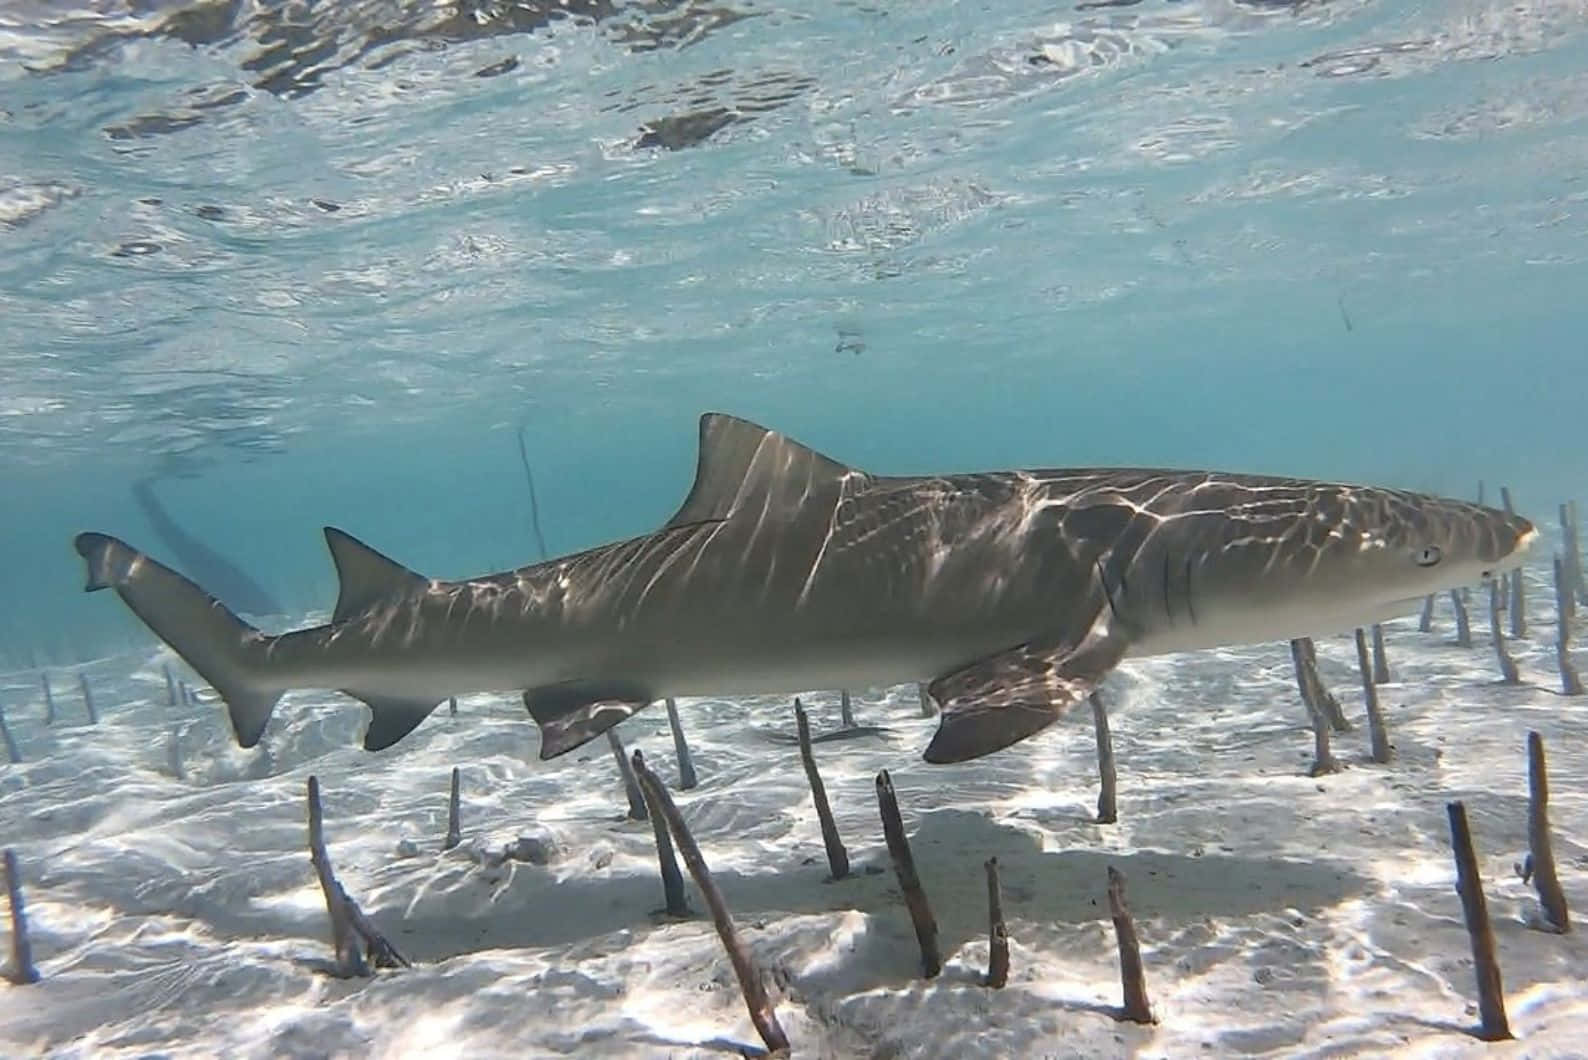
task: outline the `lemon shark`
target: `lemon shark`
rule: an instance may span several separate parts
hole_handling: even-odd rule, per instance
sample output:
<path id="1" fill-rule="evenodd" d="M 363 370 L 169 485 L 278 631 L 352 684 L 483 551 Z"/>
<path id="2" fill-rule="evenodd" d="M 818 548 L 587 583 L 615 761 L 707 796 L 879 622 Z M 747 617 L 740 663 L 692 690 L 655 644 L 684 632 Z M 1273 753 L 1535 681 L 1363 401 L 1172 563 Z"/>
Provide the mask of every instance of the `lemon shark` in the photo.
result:
<path id="1" fill-rule="evenodd" d="M 883 477 L 845 465 L 772 430 L 726 414 L 701 417 L 696 478 L 680 509 L 655 532 L 509 571 L 449 582 L 423 577 L 334 527 L 323 530 L 341 585 L 330 623 L 279 635 L 257 632 L 193 582 L 112 536 L 83 532 L 74 543 L 87 564 L 87 591 L 113 588 L 138 617 L 218 690 L 241 746 L 257 744 L 282 693 L 304 687 L 344 690 L 372 710 L 363 745 L 377 751 L 399 742 L 449 696 L 475 691 L 518 691 L 540 731 L 542 759 L 566 753 L 662 697 L 758 694 L 924 682 L 942 713 L 924 757 L 939 764 L 971 759 L 1011 746 L 1051 724 L 1127 657 L 1327 634 L 1413 612 L 1430 593 L 1482 581 L 1522 562 L 1537 533 L 1527 519 L 1475 504 L 1398 490 L 1266 476 L 1160 469 L 1077 469 Z"/>

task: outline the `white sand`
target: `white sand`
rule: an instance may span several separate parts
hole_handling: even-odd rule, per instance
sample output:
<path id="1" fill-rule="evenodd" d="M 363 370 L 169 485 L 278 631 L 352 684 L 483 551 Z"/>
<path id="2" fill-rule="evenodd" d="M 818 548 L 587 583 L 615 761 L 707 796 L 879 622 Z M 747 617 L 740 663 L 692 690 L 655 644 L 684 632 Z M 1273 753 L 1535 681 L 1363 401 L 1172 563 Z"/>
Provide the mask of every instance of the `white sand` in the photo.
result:
<path id="1" fill-rule="evenodd" d="M 1512 868 L 1526 850 L 1526 731 L 1541 731 L 1550 756 L 1556 857 L 1568 898 L 1588 921 L 1588 702 L 1556 696 L 1551 593 L 1534 570 L 1531 637 L 1516 647 L 1525 684 L 1498 686 L 1481 594 L 1474 592 L 1475 647 L 1454 648 L 1447 601 L 1430 636 L 1407 619 L 1388 630 L 1394 683 L 1380 688 L 1399 758 L 1387 768 L 1367 762 L 1365 724 L 1335 740 L 1343 774 L 1310 779 L 1311 740 L 1283 643 L 1127 663 L 1108 688 L 1120 775 L 1120 824 L 1092 824 L 1098 773 L 1088 711 L 1011 750 L 961 767 L 930 767 L 918 757 L 937 722 L 918 718 L 913 687 L 856 696 L 860 723 L 892 726 L 893 736 L 818 745 L 817 754 L 857 876 L 829 884 L 816 817 L 794 747 L 764 737 L 794 729 L 787 702 L 681 702 L 702 786 L 677 795 L 745 935 L 775 986 L 778 1014 L 799 1056 L 1208 1056 L 1245 1055 L 1588 1056 L 1588 926 L 1562 938 L 1528 928 L 1537 901 Z M 60 721 L 46 729 L 34 673 L 8 674 L 0 695 L 27 762 L 0 768 L 0 840 L 23 862 L 40 984 L 0 988 L 0 1054 L 65 1056 L 708 1056 L 757 1040 L 709 920 L 664 921 L 649 823 L 626 821 L 618 772 L 602 741 L 553 763 L 537 762 L 534 727 L 510 697 L 466 697 L 455 719 L 442 709 L 394 751 L 372 756 L 356 748 L 364 708 L 333 694 L 295 694 L 281 704 L 261 752 L 236 750 L 217 704 L 166 708 L 161 653 L 88 666 L 103 721 L 89 728 L 71 675 L 55 674 Z M 313 772 L 323 783 L 331 857 L 344 884 L 416 966 L 362 982 L 327 977 L 328 921 L 305 849 L 304 781 Z M 1489 1047 L 1463 1033 L 1476 1022 L 1475 985 L 1449 850 L 1445 801 L 1464 799 L 1473 825 L 1517 1043 Z M 918 979 L 918 951 L 882 842 L 873 777 L 890 769 L 939 926 L 946 968 L 935 982 Z M 1125 872 L 1143 943 L 1157 1026 L 1119 1024 L 1117 954 L 1103 894 L 1107 863 Z M 987 957 L 983 860 L 999 857 L 1012 942 L 1012 980 L 1001 992 L 977 985 Z M 661 706 L 625 723 L 620 734 L 669 779 L 677 774 Z M 1362 715 L 1351 640 L 1320 642 L 1324 678 L 1357 722 Z M 481 859 L 520 835 L 552 835 L 563 854 L 548 866 Z M 463 767 L 463 847 L 440 852 L 451 766 Z M 807 696 L 818 733 L 838 726 L 837 693 Z M 182 779 L 171 775 L 171 740 L 179 741 Z"/>

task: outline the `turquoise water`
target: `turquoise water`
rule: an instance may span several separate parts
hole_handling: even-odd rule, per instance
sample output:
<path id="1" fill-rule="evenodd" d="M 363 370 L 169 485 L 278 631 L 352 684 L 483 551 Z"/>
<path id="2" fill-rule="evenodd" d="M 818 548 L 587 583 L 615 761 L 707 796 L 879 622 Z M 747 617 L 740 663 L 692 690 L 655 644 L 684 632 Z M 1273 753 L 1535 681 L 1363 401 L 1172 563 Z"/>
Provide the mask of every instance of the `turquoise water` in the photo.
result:
<path id="1" fill-rule="evenodd" d="M 1560 3 L 1140 3 L 1119 8 L 1023 3 L 603 3 L 466 5 L 462 15 L 425 4 L 47 4 L 28 0 L 0 11 L 0 544 L 5 551 L 0 666 L 66 663 L 149 640 L 118 602 L 84 594 L 72 534 L 103 529 L 170 559 L 129 490 L 151 474 L 175 519 L 264 582 L 292 612 L 330 606 L 334 583 L 318 530 L 335 523 L 426 574 L 461 575 L 537 559 L 516 432 L 524 429 L 549 549 L 558 553 L 650 529 L 688 489 L 698 413 L 723 410 L 762 421 L 857 465 L 888 472 L 1103 463 L 1225 467 L 1404 485 L 1463 495 L 1505 482 L 1541 523 L 1588 479 L 1583 430 L 1588 360 L 1588 5 Z"/>

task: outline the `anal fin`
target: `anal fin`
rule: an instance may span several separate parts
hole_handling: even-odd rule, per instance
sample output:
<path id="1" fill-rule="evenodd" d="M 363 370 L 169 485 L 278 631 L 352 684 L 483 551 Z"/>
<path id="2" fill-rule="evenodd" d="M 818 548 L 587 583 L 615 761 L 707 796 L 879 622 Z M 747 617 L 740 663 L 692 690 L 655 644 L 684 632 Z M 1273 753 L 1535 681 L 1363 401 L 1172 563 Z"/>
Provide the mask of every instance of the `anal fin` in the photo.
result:
<path id="1" fill-rule="evenodd" d="M 380 751 L 400 741 L 420 725 L 438 705 L 440 701 L 363 694 L 343 689 L 347 694 L 364 702 L 371 709 L 371 720 L 364 737 L 363 746 L 366 751 Z"/>
<path id="2" fill-rule="evenodd" d="M 1028 643 L 985 658 L 934 680 L 927 689 L 942 709 L 939 728 L 924 754 L 925 761 L 938 764 L 961 762 L 993 753 L 1031 736 L 1056 721 L 1068 707 L 1089 695 L 1124 656 L 1127 639 L 1104 629 L 1096 629 L 1078 645 Z"/>
<path id="3" fill-rule="evenodd" d="M 539 727 L 541 735 L 540 759 L 547 760 L 566 753 L 593 739 L 650 704 L 654 698 L 646 688 L 630 682 L 584 682 L 580 681 L 529 689 L 522 694 L 526 708 Z"/>

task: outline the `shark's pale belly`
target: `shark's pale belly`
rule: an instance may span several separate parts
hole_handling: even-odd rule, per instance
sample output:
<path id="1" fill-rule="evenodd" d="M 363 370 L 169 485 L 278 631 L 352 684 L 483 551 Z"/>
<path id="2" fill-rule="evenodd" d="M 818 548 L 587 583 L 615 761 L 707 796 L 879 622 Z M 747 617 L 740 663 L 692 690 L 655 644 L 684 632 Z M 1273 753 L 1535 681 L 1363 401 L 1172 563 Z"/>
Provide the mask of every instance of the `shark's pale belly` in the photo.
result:
<path id="1" fill-rule="evenodd" d="M 1238 645 L 1283 642 L 1302 637 L 1321 638 L 1349 632 L 1353 629 L 1417 613 L 1421 599 L 1409 599 L 1347 611 L 1331 612 L 1299 607 L 1269 610 L 1235 610 L 1212 616 L 1202 623 L 1158 628 L 1131 642 L 1125 657 L 1144 657 Z"/>
<path id="2" fill-rule="evenodd" d="M 891 632 L 884 636 L 858 636 L 816 642 L 774 641 L 747 651 L 744 645 L 697 644 L 679 648 L 676 654 L 650 659 L 641 665 L 636 676 L 657 689 L 658 696 L 717 696 L 790 694 L 818 689 L 885 687 L 904 683 L 927 682 L 1020 642 L 1025 635 L 990 628 L 966 635 L 963 631 L 924 630 L 914 637 Z M 625 659 L 613 658 L 613 666 L 625 666 Z"/>
<path id="3" fill-rule="evenodd" d="M 915 629 L 879 626 L 841 636 L 817 636 L 784 623 L 773 623 L 776 633 L 747 639 L 709 626 L 662 638 L 596 637 L 573 645 L 526 634 L 520 643 L 504 642 L 498 651 L 459 658 L 448 652 L 389 657 L 372 666 L 366 659 L 342 672 L 316 674 L 328 687 L 344 687 L 392 695 L 432 695 L 440 699 L 466 691 L 512 692 L 565 682 L 622 679 L 653 690 L 655 697 L 792 694 L 817 689 L 882 687 L 935 680 L 983 657 L 1010 649 L 1040 634 L 1040 629 L 1022 622 L 978 627 L 921 625 Z M 1144 657 L 1236 645 L 1281 642 L 1301 636 L 1324 637 L 1415 612 L 1421 601 L 1412 599 L 1334 613 L 1301 607 L 1211 609 L 1197 621 L 1154 625 L 1130 641 L 1126 657 Z"/>
<path id="4" fill-rule="evenodd" d="M 915 644 L 895 643 L 804 657 L 765 658 L 748 665 L 743 658 L 714 667 L 694 667 L 667 677 L 668 695 L 719 696 L 789 693 L 828 688 L 876 688 L 908 683 L 929 682 L 983 657 L 1014 647 L 1025 638 L 1007 633 L 950 642 L 924 638 Z M 1334 614 L 1303 610 L 1232 612 L 1225 618 L 1155 630 L 1131 642 L 1126 657 L 1145 657 L 1247 644 L 1278 643 L 1305 636 L 1320 638 L 1349 632 L 1354 628 L 1415 613 L 1421 600 L 1407 600 L 1363 610 Z"/>

